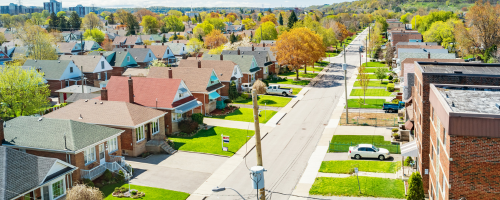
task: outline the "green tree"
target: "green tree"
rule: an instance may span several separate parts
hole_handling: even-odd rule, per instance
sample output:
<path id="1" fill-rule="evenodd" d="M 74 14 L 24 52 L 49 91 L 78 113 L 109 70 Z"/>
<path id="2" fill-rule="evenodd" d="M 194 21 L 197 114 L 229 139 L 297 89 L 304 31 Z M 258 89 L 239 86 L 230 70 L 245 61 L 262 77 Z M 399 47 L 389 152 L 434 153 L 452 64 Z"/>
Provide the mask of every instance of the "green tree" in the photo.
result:
<path id="1" fill-rule="evenodd" d="M 401 17 L 400 21 L 404 24 L 408 24 L 409 22 L 408 18 L 411 14 L 412 16 L 412 14 L 408 12 L 408 13 L 405 14 L 401 16 Z"/>
<path id="2" fill-rule="evenodd" d="M 385 71 L 385 68 L 383 67 L 378 67 L 375 72 L 376 73 L 374 73 L 378 80 L 379 78 L 382 84 L 383 78 L 384 80 L 387 76 L 387 75 Z"/>
<path id="3" fill-rule="evenodd" d="M 191 19 L 192 24 L 197 24 L 197 21 L 196 16 L 192 18 Z"/>
<path id="4" fill-rule="evenodd" d="M 48 10 L 43 10 L 42 13 L 42 18 L 46 18 L 45 19 L 50 16 L 50 14 Z"/>
<path id="5" fill-rule="evenodd" d="M 104 41 L 105 35 L 102 31 L 96 28 L 92 29 L 86 29 L 83 35 L 85 40 L 91 40 L 100 43 Z"/>
<path id="6" fill-rule="evenodd" d="M 175 10 L 171 10 L 166 13 L 170 16 L 181 17 L 182 16 L 182 12 Z"/>
<path id="7" fill-rule="evenodd" d="M 41 13 L 32 13 L 31 16 L 31 20 L 33 24 L 38 25 L 43 25 L 45 23 L 46 19 L 45 17 L 44 19 Z"/>
<path id="8" fill-rule="evenodd" d="M 226 25 L 222 19 L 218 18 L 209 18 L 204 21 L 207 22 L 211 24 L 212 26 L 213 24 L 214 29 L 217 29 L 223 31 L 225 30 L 225 27 Z"/>
<path id="9" fill-rule="evenodd" d="M 59 18 L 58 29 L 58 30 L 63 31 L 67 29 L 69 25 L 69 22 L 67 21 L 65 16 L 60 16 L 62 17 L 57 17 Z"/>
<path id="10" fill-rule="evenodd" d="M 295 13 L 295 12 L 292 11 L 290 16 L 288 20 L 288 24 L 287 25 L 289 29 L 293 28 L 294 24 L 298 21 L 298 19 Z"/>
<path id="11" fill-rule="evenodd" d="M 165 34 L 162 34 L 162 41 L 163 43 L 168 42 L 166 38 Z"/>
<path id="12" fill-rule="evenodd" d="M 262 39 L 263 40 L 274 40 L 278 38 L 278 34 L 276 30 L 275 25 L 273 22 L 269 21 L 264 23 L 255 31 L 254 40 L 256 43 L 260 43 Z"/>
<path id="13" fill-rule="evenodd" d="M 358 114 L 358 118 L 360 118 L 360 111 L 363 104 L 364 106 L 364 98 L 363 100 L 360 96 L 357 100 L 357 104 L 359 105 Z"/>
<path id="14" fill-rule="evenodd" d="M 6 39 L 4 33 L 0 32 L 0 45 L 2 45 L 5 41 L 6 43 Z"/>
<path id="15" fill-rule="evenodd" d="M 135 16 L 130 13 L 125 13 L 126 16 L 125 17 L 127 29 L 127 35 L 135 35 L 136 33 L 135 31 L 140 29 L 139 24 Z"/>
<path id="16" fill-rule="evenodd" d="M 91 12 L 85 16 L 82 20 L 83 27 L 86 29 L 101 28 L 102 28 L 102 26 L 101 22 L 99 18 L 94 12 Z"/>
<path id="17" fill-rule="evenodd" d="M 146 34 L 157 34 L 159 26 L 158 23 L 157 19 L 155 17 L 148 15 L 144 16 L 143 16 L 141 25 L 143 26 L 143 32 Z"/>
<path id="18" fill-rule="evenodd" d="M 283 23 L 283 18 L 280 12 L 278 20 L 279 25 L 281 25 L 282 27 Z"/>
<path id="19" fill-rule="evenodd" d="M 176 31 L 180 32 L 184 30 L 185 26 L 184 25 L 180 19 L 174 16 L 170 16 L 166 17 L 162 20 L 164 23 L 167 30 L 166 32 L 171 32 Z"/>
<path id="20" fill-rule="evenodd" d="M 228 95 L 231 100 L 234 100 L 240 96 L 237 89 L 236 85 L 237 84 L 233 81 L 232 80 L 229 88 L 229 93 Z"/>
<path id="21" fill-rule="evenodd" d="M 460 23 L 461 23 L 459 20 L 451 19 L 446 22 L 438 21 L 434 22 L 431 26 L 427 31 L 423 33 L 423 37 L 424 41 L 429 42 L 436 42 L 440 44 L 445 48 L 449 48 L 447 47 L 451 44 L 449 43 L 455 42 L 455 36 L 453 32 L 454 30 L 455 24 Z"/>
<path id="22" fill-rule="evenodd" d="M 49 27 L 48 25 L 47 30 L 50 30 L 48 31 L 52 30 L 57 29 L 58 25 L 59 25 L 58 18 L 54 13 L 51 13 L 50 16 Z"/>
<path id="23" fill-rule="evenodd" d="M 58 56 L 55 47 L 56 41 L 53 35 L 44 30 L 40 26 L 29 24 L 31 23 L 26 23 L 22 26 L 16 27 L 16 32 L 14 33 L 15 37 L 22 41 L 23 44 L 28 48 L 27 53 L 28 58 L 36 60 L 57 60 Z"/>
<path id="24" fill-rule="evenodd" d="M 108 22 L 110 24 L 115 24 L 116 22 L 114 20 L 114 14 L 112 13 L 105 18 Z"/>
<path id="25" fill-rule="evenodd" d="M 410 177 L 408 183 L 409 184 L 408 189 L 408 194 L 406 198 L 408 200 L 420 200 L 424 199 L 425 195 L 424 194 L 423 183 L 422 178 L 419 172 L 414 172 Z"/>
<path id="26" fill-rule="evenodd" d="M 60 11 L 57 13 L 57 17 L 66 16 L 67 15 L 65 11 Z"/>
<path id="27" fill-rule="evenodd" d="M 178 38 L 176 31 L 175 33 L 174 31 L 173 40 L 177 40 Z"/>
<path id="28" fill-rule="evenodd" d="M 6 112 L 1 114 L 4 117 L 14 117 L 32 115 L 38 112 L 40 108 L 48 106 L 49 104 L 48 98 L 50 94 L 50 91 L 43 78 L 44 74 L 39 72 L 35 69 L 25 70 L 21 68 L 19 63 L 13 62 L 0 69 L 0 102 L 2 102 L 2 109 Z"/>
<path id="29" fill-rule="evenodd" d="M 198 57 L 198 54 L 203 47 L 203 42 L 196 38 L 193 38 L 189 40 L 186 45 L 192 52 L 193 50 L 193 53 L 196 53 L 196 57 Z"/>
<path id="30" fill-rule="evenodd" d="M 81 25 L 81 19 L 76 12 L 71 12 L 70 18 L 69 19 L 69 23 L 72 29 L 80 29 Z"/>

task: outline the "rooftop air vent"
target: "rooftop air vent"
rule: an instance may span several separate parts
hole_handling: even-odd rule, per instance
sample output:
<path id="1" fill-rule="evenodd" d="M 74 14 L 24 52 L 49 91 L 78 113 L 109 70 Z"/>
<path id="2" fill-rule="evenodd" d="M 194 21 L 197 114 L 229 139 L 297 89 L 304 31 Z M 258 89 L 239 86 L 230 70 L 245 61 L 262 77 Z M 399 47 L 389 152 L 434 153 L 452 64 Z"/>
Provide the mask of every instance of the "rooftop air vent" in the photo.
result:
<path id="1" fill-rule="evenodd" d="M 500 109 L 500 104 L 499 103 L 495 103 L 495 106 Z"/>
<path id="2" fill-rule="evenodd" d="M 83 119 L 82 115 L 80 113 L 79 118 L 79 119 Z"/>
<path id="3" fill-rule="evenodd" d="M 452 103 L 452 107 L 455 107 L 455 105 L 453 101 Z"/>
<path id="4" fill-rule="evenodd" d="M 85 102 L 88 102 L 88 99 L 86 99 Z"/>
<path id="5" fill-rule="evenodd" d="M 43 119 L 43 117 L 41 117 L 37 120 L 40 121 L 44 120 Z"/>
<path id="6" fill-rule="evenodd" d="M 103 103 L 104 102 L 100 102 L 101 106 Z"/>

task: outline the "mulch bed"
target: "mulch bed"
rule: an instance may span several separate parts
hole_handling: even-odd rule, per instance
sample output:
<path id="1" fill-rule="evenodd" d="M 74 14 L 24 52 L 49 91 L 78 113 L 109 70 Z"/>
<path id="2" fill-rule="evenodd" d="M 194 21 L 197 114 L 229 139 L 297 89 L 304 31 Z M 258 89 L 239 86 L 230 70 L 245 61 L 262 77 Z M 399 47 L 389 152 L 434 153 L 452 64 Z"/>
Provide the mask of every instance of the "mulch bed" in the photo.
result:
<path id="1" fill-rule="evenodd" d="M 238 109 L 240 108 L 237 106 L 233 106 L 231 105 L 227 107 L 224 110 L 216 109 L 209 114 L 209 115 L 214 116 L 224 116 L 233 112 Z"/>

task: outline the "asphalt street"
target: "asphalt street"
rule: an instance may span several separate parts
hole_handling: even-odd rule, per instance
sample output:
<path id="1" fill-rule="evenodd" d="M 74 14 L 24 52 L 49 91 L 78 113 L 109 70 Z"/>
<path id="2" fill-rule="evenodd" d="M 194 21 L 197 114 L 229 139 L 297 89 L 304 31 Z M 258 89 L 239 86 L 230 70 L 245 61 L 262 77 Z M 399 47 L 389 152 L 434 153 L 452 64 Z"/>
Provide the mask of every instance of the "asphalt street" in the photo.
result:
<path id="1" fill-rule="evenodd" d="M 321 78 L 322 80 L 313 86 L 309 91 L 280 122 L 262 141 L 263 163 L 265 170 L 265 184 L 266 190 L 274 191 L 272 193 L 267 192 L 267 199 L 288 199 L 299 180 L 306 166 L 309 159 L 317 144 L 324 129 L 327 124 L 333 110 L 339 102 L 339 98 L 344 92 L 344 72 L 341 68 L 341 65 L 344 61 L 343 55 L 326 59 L 333 63 L 328 66 L 328 73 Z M 246 158 L 219 187 L 229 187 L 235 189 L 247 199 L 256 199 L 257 195 L 257 191 L 252 186 L 252 180 L 250 179 L 249 168 L 256 165 L 256 153 L 253 149 Z M 358 50 L 367 34 L 366 30 L 346 48 L 346 59 L 348 66 L 348 77 L 353 74 L 360 63 L 360 58 Z M 212 194 L 208 199 L 242 199 L 233 190 L 226 190 L 225 191 Z"/>

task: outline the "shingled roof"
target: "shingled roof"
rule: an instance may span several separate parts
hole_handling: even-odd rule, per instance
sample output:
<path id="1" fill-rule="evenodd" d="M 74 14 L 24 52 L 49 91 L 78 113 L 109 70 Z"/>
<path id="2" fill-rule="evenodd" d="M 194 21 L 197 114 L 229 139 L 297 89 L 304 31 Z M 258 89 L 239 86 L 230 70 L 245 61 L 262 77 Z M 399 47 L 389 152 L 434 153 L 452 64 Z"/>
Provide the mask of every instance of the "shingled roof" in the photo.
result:
<path id="1" fill-rule="evenodd" d="M 210 92 L 221 87 L 223 87 L 222 82 L 209 87 L 208 85 L 210 82 L 211 77 L 214 70 L 211 68 L 187 68 L 177 67 L 173 68 L 159 67 L 151 67 L 147 78 L 169 78 L 169 70 L 172 69 L 172 79 L 182 79 L 185 83 L 191 92 L 204 92 L 202 93 Z"/>
<path id="2" fill-rule="evenodd" d="M 130 53 L 135 60 L 137 62 L 143 62 L 146 58 L 147 57 L 150 50 L 149 48 L 126 48 L 126 51 L 125 48 L 116 48 L 112 50 L 118 52 L 126 52 Z M 117 56 L 119 56 L 118 53 Z M 118 63 L 118 58 L 117 61 Z"/>
<path id="3" fill-rule="evenodd" d="M 60 60 L 62 61 L 56 60 L 27 60 L 24 64 L 23 66 L 28 67 L 35 67 L 33 68 L 37 69 L 41 70 L 39 71 L 44 73 L 44 78 L 47 80 L 60 80 L 68 66 L 72 61 L 70 60 Z M 74 78 L 78 78 L 82 74 L 76 74 L 76 72 Z"/>
<path id="4" fill-rule="evenodd" d="M 243 73 L 253 73 L 260 70 L 256 62 L 255 65 L 257 67 L 253 67 L 252 65 L 255 58 L 253 55 L 223 55 L 221 60 L 228 60 L 232 61 L 238 65 Z M 204 60 L 220 60 L 221 55 L 218 55 L 204 54 L 202 58 Z"/>
<path id="5" fill-rule="evenodd" d="M 220 81 L 226 82 L 230 82 L 233 76 L 233 72 L 236 65 L 235 63 L 231 61 L 209 60 L 181 60 L 178 66 L 180 68 L 184 67 L 185 68 L 198 68 L 198 64 L 200 61 L 201 67 L 202 68 L 204 68 L 213 69 L 216 73 Z"/>
<path id="6" fill-rule="evenodd" d="M 61 55 L 59 59 L 60 60 L 71 60 L 79 67 L 83 67 L 81 72 L 88 73 L 93 73 L 97 66 L 98 66 L 100 59 L 104 56 L 96 55 Z"/>

